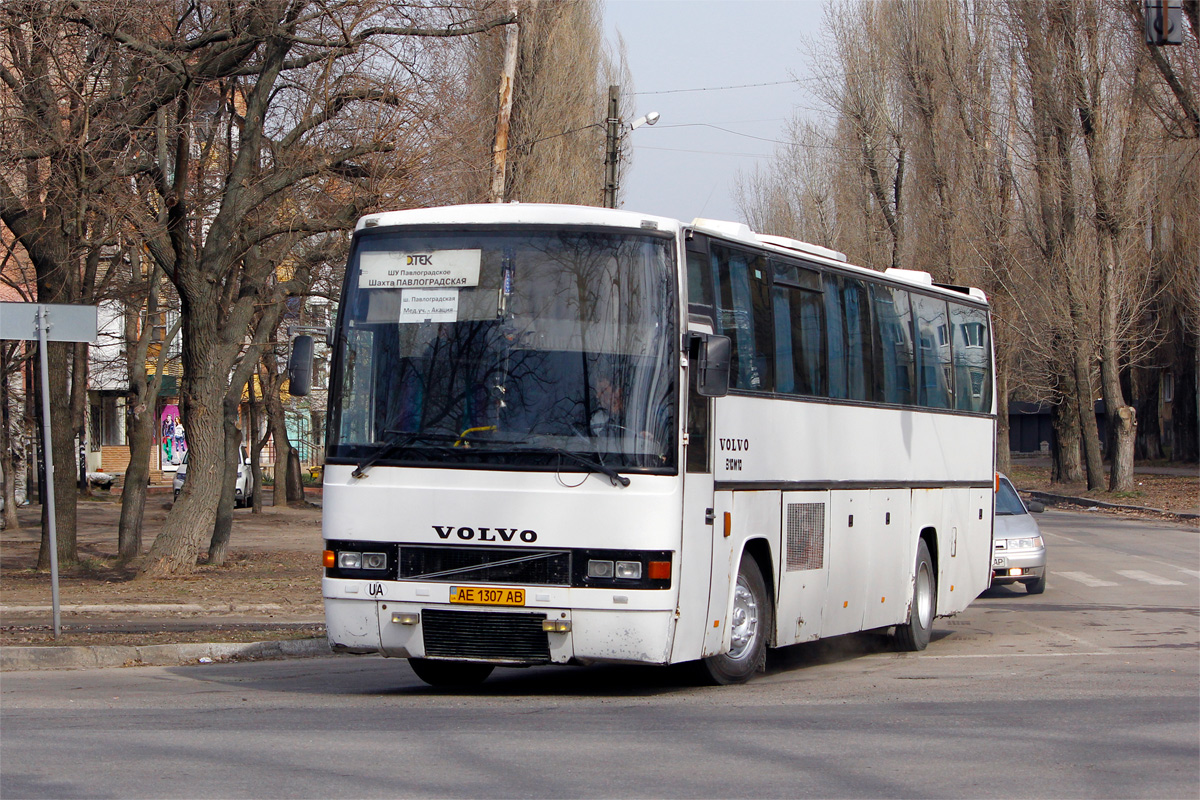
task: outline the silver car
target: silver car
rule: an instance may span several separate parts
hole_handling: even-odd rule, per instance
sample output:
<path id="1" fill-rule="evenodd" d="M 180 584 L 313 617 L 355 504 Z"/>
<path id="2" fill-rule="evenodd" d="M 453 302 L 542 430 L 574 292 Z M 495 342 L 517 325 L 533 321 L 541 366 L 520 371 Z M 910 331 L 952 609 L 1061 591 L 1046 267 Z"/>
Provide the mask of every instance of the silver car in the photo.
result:
<path id="1" fill-rule="evenodd" d="M 239 460 L 234 490 L 235 494 L 235 507 L 243 507 L 251 505 L 253 501 L 253 476 L 249 459 L 244 446 L 239 446 Z M 183 459 L 178 467 L 173 480 L 173 488 L 174 498 L 178 499 L 179 494 L 186 480 L 188 460 L 188 453 L 185 451 Z"/>
<path id="2" fill-rule="evenodd" d="M 1038 525 L 1030 514 L 1044 512 L 1044 505 L 1035 501 L 1024 504 L 1008 478 L 1000 474 L 997 483 L 992 565 L 992 585 L 1023 583 L 1030 594 L 1039 594 L 1045 591 L 1047 581 L 1045 544 Z"/>

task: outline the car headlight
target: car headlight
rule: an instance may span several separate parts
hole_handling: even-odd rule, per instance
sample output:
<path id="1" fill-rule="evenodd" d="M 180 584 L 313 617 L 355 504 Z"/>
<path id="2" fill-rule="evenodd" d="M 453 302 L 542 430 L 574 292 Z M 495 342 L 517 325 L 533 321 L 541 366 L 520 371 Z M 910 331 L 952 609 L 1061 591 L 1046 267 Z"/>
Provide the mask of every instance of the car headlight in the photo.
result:
<path id="1" fill-rule="evenodd" d="M 1043 540 L 1041 536 L 1029 537 L 1011 539 L 1007 539 L 1007 550 L 1028 550 L 1039 549 L 1044 546 Z"/>

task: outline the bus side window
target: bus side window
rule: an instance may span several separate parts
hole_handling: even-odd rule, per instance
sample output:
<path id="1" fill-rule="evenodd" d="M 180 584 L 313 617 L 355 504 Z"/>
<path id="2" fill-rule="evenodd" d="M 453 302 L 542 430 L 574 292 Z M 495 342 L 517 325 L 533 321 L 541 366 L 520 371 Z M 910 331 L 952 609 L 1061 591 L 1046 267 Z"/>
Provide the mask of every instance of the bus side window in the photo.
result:
<path id="1" fill-rule="evenodd" d="M 710 411 L 711 403 L 709 398 L 700 395 L 696 390 L 695 380 L 691 380 L 687 388 L 687 424 L 688 442 L 686 452 L 685 470 L 690 473 L 710 473 L 709 458 Z M 693 365 L 698 363 L 698 351 L 700 339 L 693 337 L 689 358 Z"/>
<path id="2" fill-rule="evenodd" d="M 824 300 L 827 332 L 828 396 L 834 398 L 848 398 L 847 375 L 847 352 L 841 300 L 841 279 L 835 274 L 827 273 L 824 277 Z"/>
<path id="3" fill-rule="evenodd" d="M 718 295 L 717 332 L 730 338 L 732 346 L 731 373 L 731 386 L 737 389 L 753 391 L 774 391 L 773 325 L 766 260 L 760 255 L 714 245 L 711 249 L 713 262 L 717 269 Z"/>
<path id="4" fill-rule="evenodd" d="M 941 408 L 951 408 L 954 381 L 952 372 L 950 332 L 948 325 L 946 301 L 937 298 L 921 295 L 912 295 L 913 309 L 916 328 L 916 373 L 919 404 L 926 407 Z"/>
<path id="5" fill-rule="evenodd" d="M 863 281 L 845 275 L 842 280 L 841 302 L 845 323 L 845 364 L 847 389 L 846 397 L 855 400 L 872 401 L 877 399 L 875 388 L 876 371 L 868 289 Z"/>
<path id="6" fill-rule="evenodd" d="M 988 338 L 987 313 L 984 309 L 960 305 L 951 303 L 950 308 L 954 373 L 956 381 L 955 407 L 960 410 L 985 413 L 991 410 L 991 381 L 990 344 Z"/>
<path id="7" fill-rule="evenodd" d="M 779 392 L 813 396 L 825 396 L 825 351 L 822 296 L 819 291 L 820 283 L 818 273 L 802 269 L 790 264 L 776 263 L 774 267 L 775 277 L 773 296 L 775 324 L 776 372 L 776 387 Z"/>
<path id="8" fill-rule="evenodd" d="M 909 294 L 906 290 L 881 284 L 872 284 L 871 289 L 874 310 L 875 334 L 881 360 L 879 374 L 878 399 L 885 403 L 912 404 L 914 400 L 912 389 L 913 349 L 912 318 Z"/>
<path id="9" fill-rule="evenodd" d="M 713 299 L 712 278 L 711 270 L 706 253 L 699 249 L 694 249 L 689 245 L 686 255 L 689 313 L 694 313 L 712 316 Z"/>

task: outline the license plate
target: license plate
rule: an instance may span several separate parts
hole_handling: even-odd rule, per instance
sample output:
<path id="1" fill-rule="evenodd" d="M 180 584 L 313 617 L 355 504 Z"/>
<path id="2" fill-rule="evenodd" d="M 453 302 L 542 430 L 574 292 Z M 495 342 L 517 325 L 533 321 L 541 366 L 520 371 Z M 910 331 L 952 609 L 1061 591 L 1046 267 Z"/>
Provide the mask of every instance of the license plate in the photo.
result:
<path id="1" fill-rule="evenodd" d="M 1007 562 L 1006 561 L 1006 557 L 993 557 L 993 567 L 1005 567 Z"/>
<path id="2" fill-rule="evenodd" d="M 525 590 L 520 588 L 470 587 L 462 587 L 450 586 L 450 603 L 485 605 L 514 606 L 525 606 Z"/>

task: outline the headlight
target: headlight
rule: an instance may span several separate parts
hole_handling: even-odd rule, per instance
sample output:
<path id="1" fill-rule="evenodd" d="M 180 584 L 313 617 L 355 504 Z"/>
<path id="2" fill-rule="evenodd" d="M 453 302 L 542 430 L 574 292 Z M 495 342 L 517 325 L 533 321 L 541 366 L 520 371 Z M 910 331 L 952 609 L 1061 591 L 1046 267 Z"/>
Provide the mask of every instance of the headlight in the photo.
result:
<path id="1" fill-rule="evenodd" d="M 1024 550 L 1039 549 L 1044 546 L 1042 536 L 1029 537 L 1007 540 L 1007 550 Z"/>

